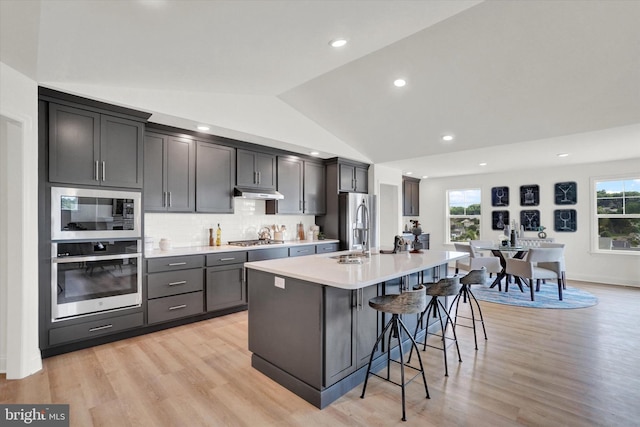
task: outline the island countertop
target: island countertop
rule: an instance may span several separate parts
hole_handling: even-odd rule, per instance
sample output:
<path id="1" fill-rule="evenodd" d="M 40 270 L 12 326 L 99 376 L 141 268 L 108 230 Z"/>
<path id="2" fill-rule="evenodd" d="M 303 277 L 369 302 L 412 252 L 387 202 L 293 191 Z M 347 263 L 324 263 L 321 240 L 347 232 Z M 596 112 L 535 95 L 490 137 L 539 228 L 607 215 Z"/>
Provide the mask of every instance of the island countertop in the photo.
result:
<path id="1" fill-rule="evenodd" d="M 338 252 L 308 256 L 303 258 L 286 258 L 264 261 L 258 261 L 245 263 L 245 268 L 258 270 L 274 274 L 343 289 L 358 289 L 386 281 L 405 275 L 418 272 L 466 257 L 467 253 L 451 251 L 426 250 L 421 253 L 403 252 L 395 254 L 384 254 L 376 253 L 367 258 L 362 258 L 362 264 L 340 264 L 336 258 L 340 255 L 349 254 L 349 251 Z"/>

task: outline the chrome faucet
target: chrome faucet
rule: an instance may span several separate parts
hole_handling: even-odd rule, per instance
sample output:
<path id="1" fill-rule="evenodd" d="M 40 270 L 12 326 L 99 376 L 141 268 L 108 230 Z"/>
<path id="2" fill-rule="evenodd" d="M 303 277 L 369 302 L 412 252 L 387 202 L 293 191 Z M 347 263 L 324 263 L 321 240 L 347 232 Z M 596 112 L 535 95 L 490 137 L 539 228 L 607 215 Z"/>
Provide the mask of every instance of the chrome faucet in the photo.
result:
<path id="1" fill-rule="evenodd" d="M 357 235 L 358 231 L 361 231 L 362 239 L 362 255 L 368 258 L 371 256 L 370 243 L 370 222 L 369 224 L 370 218 L 368 209 L 365 203 L 364 197 L 362 201 L 358 207 L 356 211 L 356 221 L 360 218 L 362 218 L 362 227 L 356 228 L 354 231 Z M 362 209 L 362 217 L 359 216 Z"/>

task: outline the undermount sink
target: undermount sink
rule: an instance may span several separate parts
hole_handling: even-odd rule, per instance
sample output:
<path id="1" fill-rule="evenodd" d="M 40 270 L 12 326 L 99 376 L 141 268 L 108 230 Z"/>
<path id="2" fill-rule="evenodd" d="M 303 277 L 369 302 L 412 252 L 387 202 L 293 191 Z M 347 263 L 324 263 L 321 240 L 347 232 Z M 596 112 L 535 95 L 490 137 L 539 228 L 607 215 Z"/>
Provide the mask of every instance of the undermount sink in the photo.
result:
<path id="1" fill-rule="evenodd" d="M 337 259 L 338 263 L 347 264 L 360 264 L 363 262 L 362 259 L 367 257 L 367 255 L 360 252 L 351 252 L 353 253 L 343 254 L 330 257 L 333 259 Z"/>

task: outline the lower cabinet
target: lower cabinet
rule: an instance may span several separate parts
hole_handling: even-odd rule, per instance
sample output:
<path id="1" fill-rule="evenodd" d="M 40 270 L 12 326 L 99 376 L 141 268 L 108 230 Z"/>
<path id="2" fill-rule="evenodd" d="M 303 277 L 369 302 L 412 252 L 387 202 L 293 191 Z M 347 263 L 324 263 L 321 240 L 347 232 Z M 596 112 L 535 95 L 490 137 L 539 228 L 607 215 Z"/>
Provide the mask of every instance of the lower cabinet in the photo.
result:
<path id="1" fill-rule="evenodd" d="M 207 255 L 206 264 L 206 311 L 210 312 L 233 307 L 241 306 L 247 304 L 247 296 L 244 263 L 247 259 L 247 251 L 212 254 Z"/>
<path id="2" fill-rule="evenodd" d="M 147 315 L 147 323 L 151 324 L 168 321 L 199 314 L 204 312 L 203 257 L 199 255 L 190 256 L 172 257 L 148 260 L 147 265 Z"/>
<path id="3" fill-rule="evenodd" d="M 49 329 L 49 345 L 53 346 L 69 342 L 89 339 L 119 332 L 134 328 L 143 326 L 144 317 L 142 311 L 135 313 L 111 316 L 103 319 L 90 321 L 73 325 Z"/>
<path id="4" fill-rule="evenodd" d="M 317 244 L 316 247 L 316 252 L 317 254 L 335 252 L 339 250 L 339 243 L 325 243 L 321 244 Z"/>

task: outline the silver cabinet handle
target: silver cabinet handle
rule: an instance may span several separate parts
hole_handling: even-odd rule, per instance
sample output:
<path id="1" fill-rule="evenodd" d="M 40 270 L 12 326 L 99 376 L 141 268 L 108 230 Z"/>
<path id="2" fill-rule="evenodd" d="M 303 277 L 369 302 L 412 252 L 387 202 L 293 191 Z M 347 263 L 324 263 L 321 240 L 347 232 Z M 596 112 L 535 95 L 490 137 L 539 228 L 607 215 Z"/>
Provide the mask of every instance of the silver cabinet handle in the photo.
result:
<path id="1" fill-rule="evenodd" d="M 95 180 L 98 181 L 99 181 L 99 163 L 96 159 L 95 164 Z"/>
<path id="2" fill-rule="evenodd" d="M 182 305 L 173 306 L 168 308 L 169 311 L 180 309 L 186 308 L 188 306 L 185 304 L 180 304 Z"/>
<path id="3" fill-rule="evenodd" d="M 168 283 L 168 286 L 172 286 L 183 285 L 187 283 L 188 282 L 184 280 L 182 281 L 172 282 Z"/>
<path id="4" fill-rule="evenodd" d="M 162 201 L 162 207 L 166 207 L 167 192 L 163 192 Z"/>
<path id="5" fill-rule="evenodd" d="M 102 181 L 105 181 L 106 179 L 106 162 L 104 161 L 102 161 Z"/>
<path id="6" fill-rule="evenodd" d="M 185 265 L 188 263 L 186 262 L 178 262 L 176 263 L 169 263 L 168 266 L 178 266 Z"/>
<path id="7" fill-rule="evenodd" d="M 92 328 L 89 329 L 89 332 L 94 332 L 111 328 L 114 326 L 111 324 L 101 326 Z"/>
<path id="8" fill-rule="evenodd" d="M 256 184 L 257 184 L 257 173 L 255 170 L 253 173 L 253 183 Z"/>
<path id="9" fill-rule="evenodd" d="M 171 193 L 169 190 L 168 195 L 168 207 L 171 207 L 172 202 Z"/>
<path id="10" fill-rule="evenodd" d="M 257 183 L 260 184 L 261 182 L 261 172 L 257 172 L 257 176 L 258 178 Z"/>
<path id="11" fill-rule="evenodd" d="M 219 261 L 230 261 L 235 260 L 235 257 L 230 257 L 232 258 L 220 258 Z"/>

